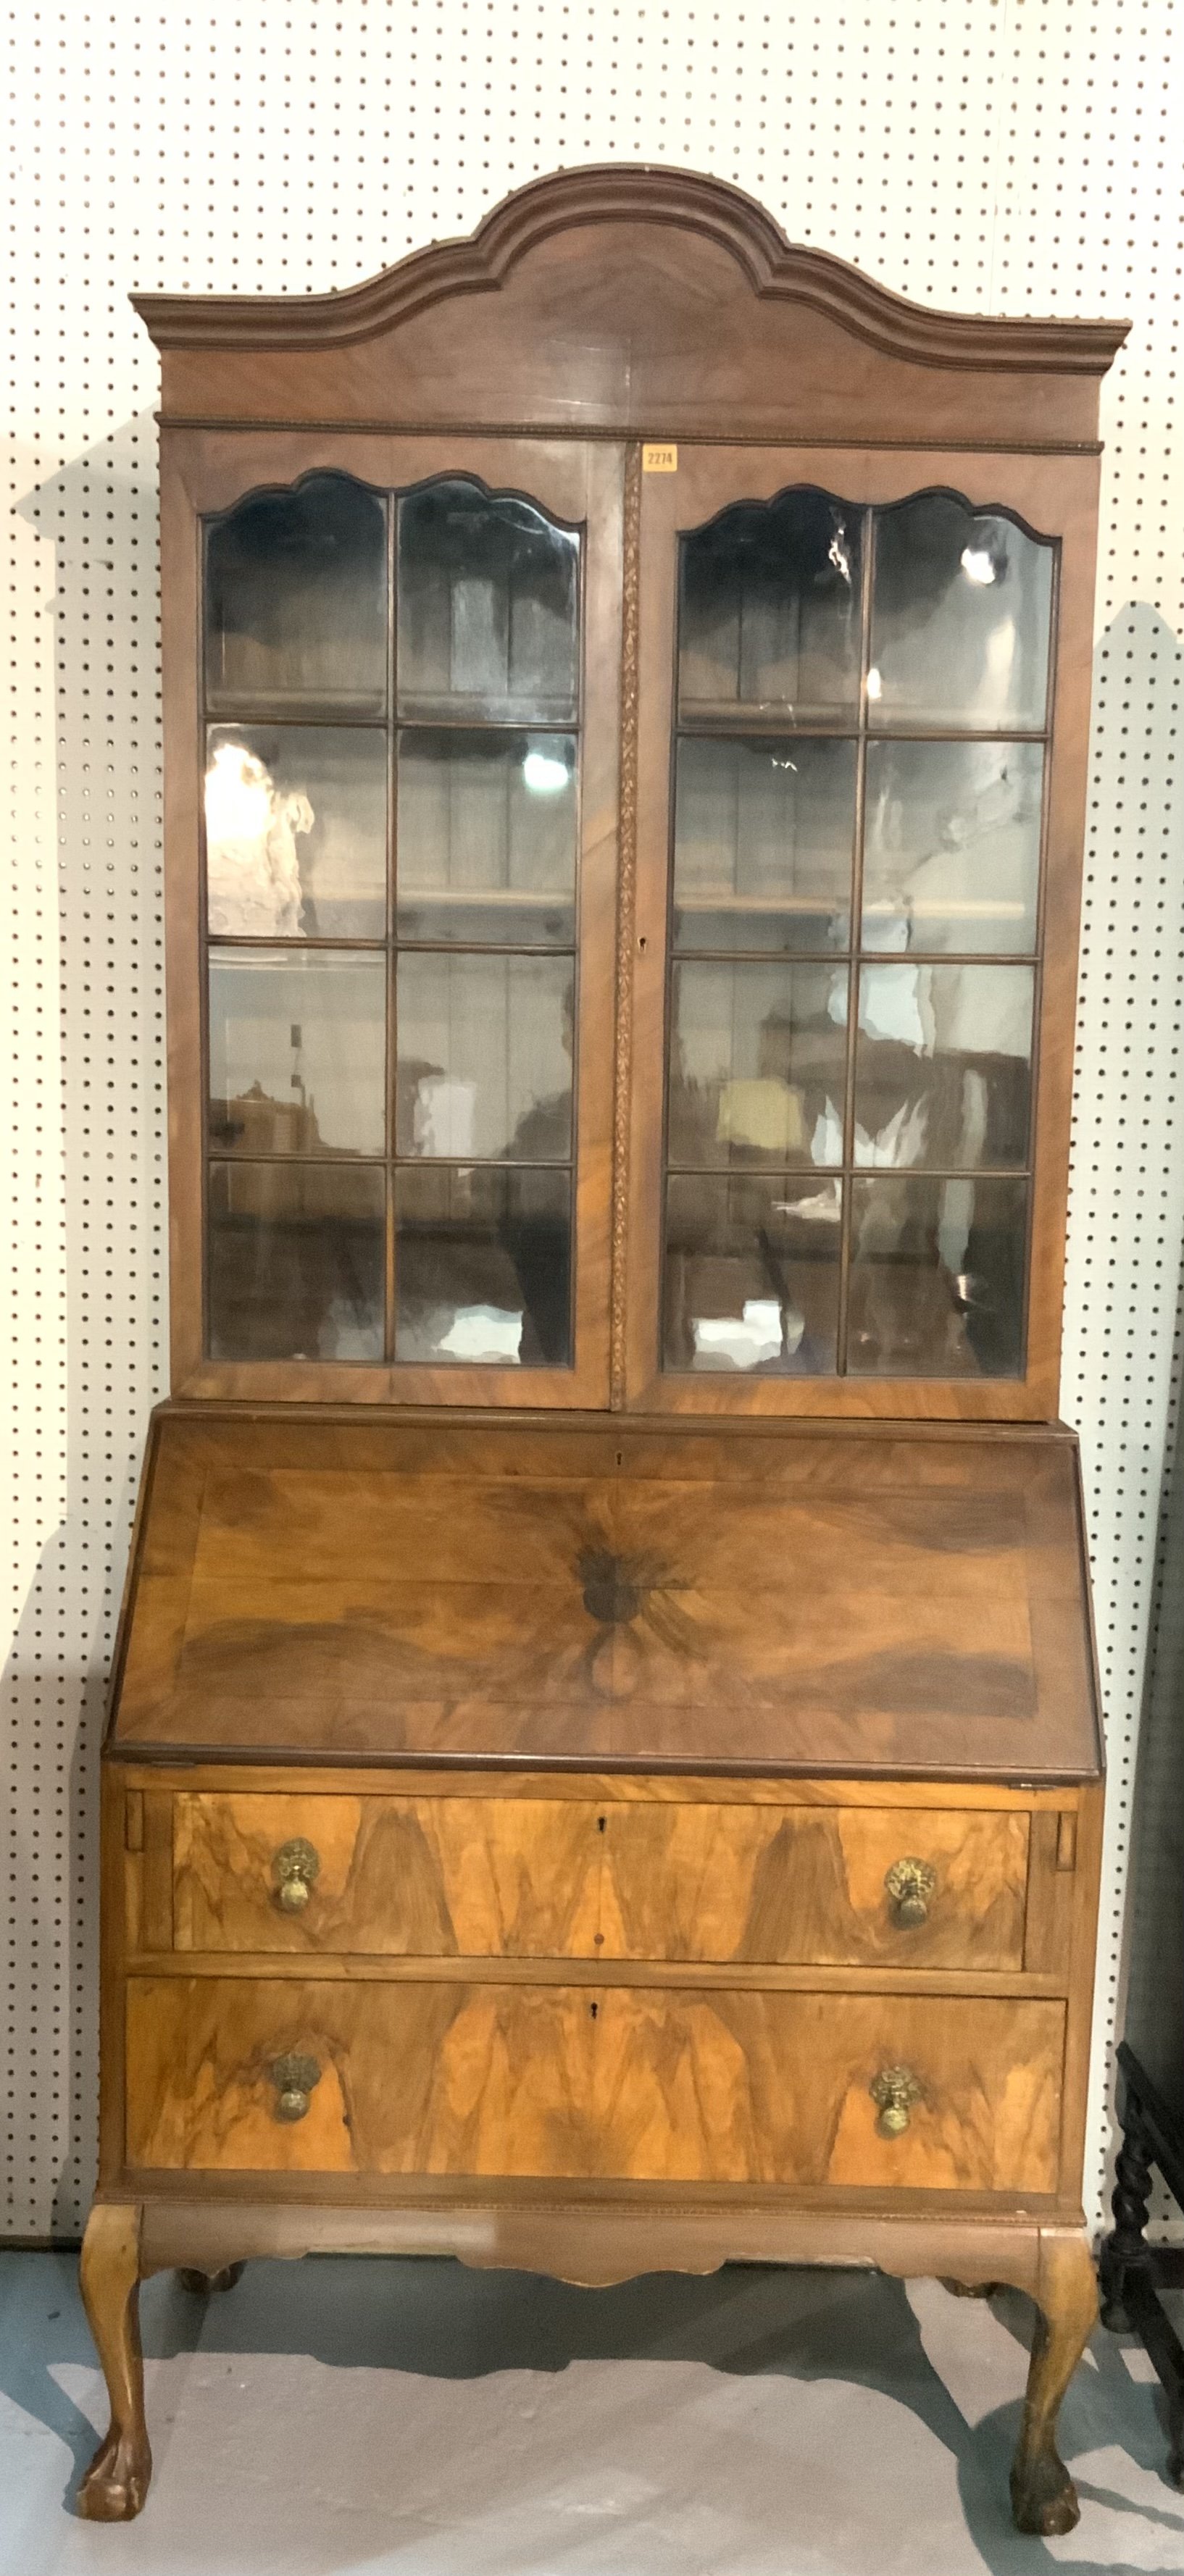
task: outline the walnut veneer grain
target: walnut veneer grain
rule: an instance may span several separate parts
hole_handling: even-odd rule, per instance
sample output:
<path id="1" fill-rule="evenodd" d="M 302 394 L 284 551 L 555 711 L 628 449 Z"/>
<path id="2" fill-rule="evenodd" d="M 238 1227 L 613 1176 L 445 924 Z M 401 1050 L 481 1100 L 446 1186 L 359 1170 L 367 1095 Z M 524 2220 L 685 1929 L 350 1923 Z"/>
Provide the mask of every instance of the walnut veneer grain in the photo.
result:
<path id="1" fill-rule="evenodd" d="M 1064 2013 L 1057 2003 L 809 1996 L 747 1992 L 473 1985 L 323 1986 L 226 1980 L 132 1980 L 128 1988 L 128 2163 L 139 2168 L 528 2176 L 647 2181 L 757 2183 L 1049 2193 L 1057 2180 Z M 906 2063 L 921 2091 L 902 2137 L 881 2136 L 871 2087 L 878 2072 Z M 319 2069 L 305 2116 L 288 2122 L 277 2115 L 276 2062 L 305 2058 Z"/>
<path id="2" fill-rule="evenodd" d="M 425 1797 L 354 1798 L 283 1794 L 178 1796 L 173 1839 L 175 1945 L 178 1950 L 599 1959 L 1018 1969 L 1023 1963 L 1029 1820 L 1021 1814 L 939 1812 L 929 1808 L 839 1812 L 705 1803 L 617 1804 Z M 275 1858 L 295 1838 L 309 1842 L 317 1855 L 317 1875 L 299 1912 L 283 1909 L 275 1879 Z M 932 1869 L 935 1883 L 921 1922 L 902 1922 L 886 1883 L 893 1865 L 911 1858 Z"/>

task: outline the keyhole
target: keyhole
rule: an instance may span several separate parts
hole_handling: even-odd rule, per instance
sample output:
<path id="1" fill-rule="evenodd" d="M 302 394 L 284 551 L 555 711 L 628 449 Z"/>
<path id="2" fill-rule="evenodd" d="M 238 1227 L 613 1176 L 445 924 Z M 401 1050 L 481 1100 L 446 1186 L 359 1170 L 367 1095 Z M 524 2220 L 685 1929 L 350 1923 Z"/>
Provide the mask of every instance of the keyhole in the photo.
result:
<path id="1" fill-rule="evenodd" d="M 594 2020 L 598 2017 L 599 2007 L 598 2003 L 594 2001 L 589 2007 L 591 2016 Z"/>
<path id="2" fill-rule="evenodd" d="M 607 1824 L 607 1819 L 605 1815 L 600 1815 L 597 1820 L 597 1829 L 602 1834 L 606 1832 Z"/>

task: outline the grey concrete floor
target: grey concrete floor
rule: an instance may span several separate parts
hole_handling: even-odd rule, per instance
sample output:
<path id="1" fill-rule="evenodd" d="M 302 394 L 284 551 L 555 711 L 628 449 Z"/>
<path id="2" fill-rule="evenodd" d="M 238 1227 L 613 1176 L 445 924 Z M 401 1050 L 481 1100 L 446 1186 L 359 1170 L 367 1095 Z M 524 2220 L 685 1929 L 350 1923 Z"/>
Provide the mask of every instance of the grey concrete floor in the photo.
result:
<path id="1" fill-rule="evenodd" d="M 450 2262 L 326 2259 L 252 2265 L 231 2294 L 199 2301 L 169 2275 L 146 2285 L 142 2300 L 155 2480 L 145 2515 L 132 2526 L 90 2527 L 73 2517 L 73 2494 L 107 2412 L 68 2254 L 0 2255 L 0 2572 L 15 2576 L 491 2576 L 955 2576 L 1184 2569 L 1184 2498 L 1167 2485 L 1159 2395 L 1139 2348 L 1100 2331 L 1065 2403 L 1061 2438 L 1084 2504 L 1078 2531 L 1052 2543 L 1020 2539 L 1006 2517 L 1007 2468 L 1023 2388 L 1032 2311 L 1018 2295 L 956 2302 L 935 2282 L 904 2286 L 873 2275 L 732 2268 L 704 2282 L 659 2275 L 611 2291 L 583 2292 L 521 2275 L 472 2273 Z"/>

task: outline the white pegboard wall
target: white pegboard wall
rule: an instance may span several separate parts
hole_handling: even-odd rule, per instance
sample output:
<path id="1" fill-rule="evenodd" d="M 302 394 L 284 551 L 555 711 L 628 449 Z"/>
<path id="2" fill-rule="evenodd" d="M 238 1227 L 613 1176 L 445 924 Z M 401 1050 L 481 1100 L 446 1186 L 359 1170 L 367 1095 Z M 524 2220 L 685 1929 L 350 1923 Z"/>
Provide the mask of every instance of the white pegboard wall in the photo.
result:
<path id="1" fill-rule="evenodd" d="M 9 323 L 11 329 L 8 845 L 1 966 L 4 1216 L 14 1248 L 6 1316 L 13 1564 L 4 1700 L 11 1727 L 4 1917 L 11 2026 L 3 2226 L 10 2236 L 78 2232 L 91 2182 L 94 2125 L 95 1769 L 100 1710 L 146 1412 L 163 1379 L 165 1271 L 153 353 L 126 301 L 132 287 L 301 291 L 349 283 L 429 239 L 465 231 L 506 191 L 557 165 L 616 158 L 677 161 L 741 183 L 796 237 L 838 251 L 899 292 L 966 311 L 1132 314 L 1136 329 L 1107 389 L 1096 740 L 1088 861 L 1064 1406 L 1084 1437 L 1112 1769 L 1089 2184 L 1100 2209 L 1134 1750 L 1156 1589 L 1157 1518 L 1178 1389 L 1177 1302 L 1184 1217 L 1184 1140 L 1179 1105 L 1184 820 L 1170 782 L 1179 733 L 1184 586 L 1184 456 L 1176 404 L 1183 231 L 1177 137 L 1184 128 L 1184 0 L 865 1 L 864 7 L 619 5 L 589 0 L 255 0 L 255 6 L 31 8 L 7 18 Z"/>

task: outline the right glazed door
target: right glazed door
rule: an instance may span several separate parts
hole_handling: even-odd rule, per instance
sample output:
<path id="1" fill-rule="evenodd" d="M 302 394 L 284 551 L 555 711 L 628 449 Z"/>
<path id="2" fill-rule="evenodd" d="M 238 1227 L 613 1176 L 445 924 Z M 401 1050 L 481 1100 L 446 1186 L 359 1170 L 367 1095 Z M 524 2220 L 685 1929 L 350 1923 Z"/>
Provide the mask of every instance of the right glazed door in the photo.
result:
<path id="1" fill-rule="evenodd" d="M 676 472 L 643 477 L 629 1326 L 631 1398 L 667 1409 L 1013 1415 L 1054 1412 L 1064 1154 L 1061 1066 L 1070 1025 L 1080 763 L 1080 659 L 1058 653 L 1065 559 L 1086 534 L 1090 488 L 1055 489 L 1044 460 L 844 456 L 682 449 Z"/>

